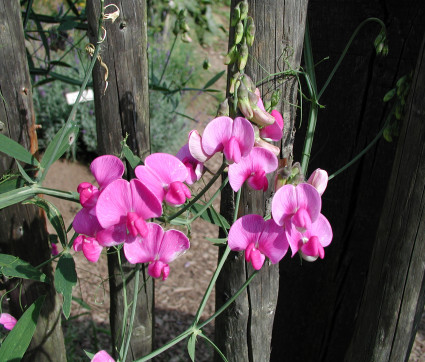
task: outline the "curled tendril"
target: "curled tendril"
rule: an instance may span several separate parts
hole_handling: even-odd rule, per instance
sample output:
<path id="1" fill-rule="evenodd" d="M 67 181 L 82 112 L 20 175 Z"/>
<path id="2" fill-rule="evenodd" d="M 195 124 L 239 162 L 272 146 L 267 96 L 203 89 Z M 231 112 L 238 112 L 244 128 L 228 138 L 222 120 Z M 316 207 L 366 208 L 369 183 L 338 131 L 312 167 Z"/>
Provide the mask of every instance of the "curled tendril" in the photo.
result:
<path id="1" fill-rule="evenodd" d="M 109 70 L 107 66 L 103 61 L 100 55 L 98 55 L 97 58 L 99 62 L 101 67 L 105 69 L 105 73 L 104 78 L 105 84 L 104 95 L 106 91 L 108 86 L 108 82 Z M 86 45 L 85 49 L 88 54 L 92 57 L 93 57 L 95 49 L 95 46 L 92 44 L 90 43 Z M 106 31 L 105 34 L 106 36 Z"/>
<path id="2" fill-rule="evenodd" d="M 113 22 L 120 16 L 120 11 L 117 5 L 113 4 L 110 4 L 104 7 L 105 12 L 107 8 L 110 7 L 114 7 L 116 10 L 110 13 L 106 14 L 104 14 L 103 19 L 106 20 L 111 20 L 113 24 Z"/>

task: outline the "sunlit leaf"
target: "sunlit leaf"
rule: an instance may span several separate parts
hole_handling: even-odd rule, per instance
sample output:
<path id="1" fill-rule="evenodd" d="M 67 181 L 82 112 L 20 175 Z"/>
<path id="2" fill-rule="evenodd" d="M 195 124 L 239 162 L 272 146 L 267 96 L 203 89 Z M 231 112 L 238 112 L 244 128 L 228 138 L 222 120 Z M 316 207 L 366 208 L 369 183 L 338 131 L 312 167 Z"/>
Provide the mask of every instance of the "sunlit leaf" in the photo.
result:
<path id="1" fill-rule="evenodd" d="M 17 142 L 7 137 L 0 133 L 0 151 L 3 152 L 9 156 L 14 158 L 18 160 L 34 166 L 38 166 L 39 164 L 38 160 L 28 151 L 21 145 Z"/>
<path id="2" fill-rule="evenodd" d="M 55 275 L 54 282 L 56 290 L 58 293 L 63 295 L 63 313 L 66 318 L 68 318 L 70 314 L 71 308 L 72 294 L 72 290 L 73 286 L 77 284 L 77 275 L 75 269 L 75 263 L 72 257 L 69 253 L 64 253 L 60 258 L 57 265 Z"/>
<path id="3" fill-rule="evenodd" d="M 33 280 L 48 283 L 49 281 L 46 275 L 35 268 L 27 262 L 22 260 L 15 256 L 6 254 L 0 254 L 0 273 L 8 277 L 14 277 Z"/>

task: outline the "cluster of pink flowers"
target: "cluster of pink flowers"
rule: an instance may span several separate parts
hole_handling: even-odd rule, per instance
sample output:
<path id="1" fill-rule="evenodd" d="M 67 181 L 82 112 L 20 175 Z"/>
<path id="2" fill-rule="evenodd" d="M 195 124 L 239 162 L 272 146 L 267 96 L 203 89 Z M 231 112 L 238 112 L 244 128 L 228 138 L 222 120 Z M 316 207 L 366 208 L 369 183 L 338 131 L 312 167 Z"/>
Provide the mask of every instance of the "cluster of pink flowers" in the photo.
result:
<path id="1" fill-rule="evenodd" d="M 243 117 L 231 118 L 227 116 L 220 116 L 209 122 L 201 136 L 195 129 L 189 133 L 188 141 L 175 156 L 164 153 L 152 154 L 146 158 L 143 166 L 136 166 L 135 173 L 137 178 L 127 181 L 122 178 L 124 171 L 124 164 L 116 156 L 100 156 L 91 163 L 91 170 L 99 186 L 84 182 L 78 186 L 82 208 L 75 217 L 73 225 L 76 232 L 80 234 L 74 241 L 74 250 L 81 251 L 91 263 L 97 261 L 103 248 L 123 244 L 124 254 L 130 263 L 149 263 L 148 272 L 152 277 L 166 279 L 169 273 L 169 263 L 189 248 L 189 240 L 185 234 L 176 230 L 164 231 L 160 225 L 146 220 L 161 216 L 163 203 L 173 206 L 182 206 L 192 196 L 189 187 L 202 177 L 205 162 L 218 152 L 224 153 L 228 166 L 229 183 L 236 193 L 246 181 L 252 189 L 266 191 L 269 187 L 267 176 L 278 168 L 278 148 L 268 142 L 281 140 L 284 120 L 277 110 L 267 114 L 257 88 L 251 95 L 250 108 L 240 105 L 249 115 L 251 121 Z M 266 221 L 260 215 L 246 215 L 237 220 L 229 230 L 228 245 L 234 251 L 245 251 L 245 258 L 257 270 L 261 268 L 267 257 L 271 263 L 278 263 L 291 247 L 293 257 L 298 251 L 305 260 L 311 261 L 324 257 L 324 248 L 332 241 L 332 230 L 328 221 L 321 213 L 321 197 L 327 185 L 327 172 L 319 169 L 315 171 L 306 183 L 286 184 L 278 189 L 272 201 L 272 218 Z"/>

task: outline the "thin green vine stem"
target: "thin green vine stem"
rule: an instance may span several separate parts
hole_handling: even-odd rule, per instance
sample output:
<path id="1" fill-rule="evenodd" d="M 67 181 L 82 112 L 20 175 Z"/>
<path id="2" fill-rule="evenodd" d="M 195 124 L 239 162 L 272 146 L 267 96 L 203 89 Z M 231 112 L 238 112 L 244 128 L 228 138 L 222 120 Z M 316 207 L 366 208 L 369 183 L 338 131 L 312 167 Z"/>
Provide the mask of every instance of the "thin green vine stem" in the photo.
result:
<path id="1" fill-rule="evenodd" d="M 221 175 L 227 165 L 224 161 L 223 163 L 219 169 L 210 181 L 201 191 L 198 195 L 193 198 L 190 202 L 177 212 L 169 217 L 163 218 L 168 222 L 179 216 L 187 210 L 201 198 L 209 189 Z"/>
<path id="2" fill-rule="evenodd" d="M 127 335 L 127 339 L 125 345 L 122 361 L 126 361 L 126 359 L 128 352 L 129 347 L 132 334 L 134 321 L 136 312 L 139 283 L 140 273 L 139 274 L 140 268 L 140 264 L 137 264 L 135 269 L 136 269 L 134 285 L 134 291 L 132 304 L 132 309 L 130 317 L 130 322 Z M 122 322 L 125 323 L 125 321 Z"/>
<path id="3" fill-rule="evenodd" d="M 198 335 L 206 340 L 217 352 L 222 359 L 223 361 L 228 362 L 227 358 L 226 357 L 223 353 L 214 342 L 210 339 L 204 334 L 203 333 L 199 333 Z"/>
<path id="4" fill-rule="evenodd" d="M 121 331 L 121 347 L 119 352 L 121 357 L 123 356 L 125 343 L 124 345 L 127 324 L 128 304 L 127 298 L 126 283 L 126 278 L 122 267 L 122 263 L 120 251 L 118 248 L 116 251 L 117 253 L 118 263 L 120 271 L 122 281 L 123 301 L 123 315 Z M 125 359 L 122 360 L 125 361 Z"/>
<path id="5" fill-rule="evenodd" d="M 161 84 L 162 80 L 164 76 L 170 60 L 177 40 L 178 34 L 176 34 L 171 47 L 169 56 L 167 58 L 159 81 L 158 84 Z"/>

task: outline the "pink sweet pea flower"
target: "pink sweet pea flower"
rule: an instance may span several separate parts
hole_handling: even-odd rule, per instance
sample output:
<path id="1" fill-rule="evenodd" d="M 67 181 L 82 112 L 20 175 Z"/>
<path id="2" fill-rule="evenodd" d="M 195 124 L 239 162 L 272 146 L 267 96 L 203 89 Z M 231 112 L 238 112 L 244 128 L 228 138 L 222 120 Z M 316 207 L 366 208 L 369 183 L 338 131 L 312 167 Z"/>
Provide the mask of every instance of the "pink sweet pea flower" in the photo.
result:
<path id="1" fill-rule="evenodd" d="M 148 231 L 146 238 L 138 237 L 134 238 L 128 243 L 124 244 L 124 252 L 127 259 L 131 264 L 142 263 L 150 263 L 148 267 L 148 272 L 152 277 L 157 278 L 162 277 L 163 281 L 169 276 L 169 263 L 189 249 L 190 245 L 189 240 L 185 234 L 177 230 L 169 230 L 164 232 L 161 226 L 155 223 L 147 223 Z"/>
<path id="2" fill-rule="evenodd" d="M 15 318 L 11 315 L 8 313 L 1 313 L 0 316 L 0 324 L 2 324 L 5 329 L 9 330 L 9 331 L 13 329 L 17 322 L 16 318 Z"/>
<path id="3" fill-rule="evenodd" d="M 261 138 L 266 140 L 267 141 L 278 141 L 282 139 L 283 133 L 283 128 L 284 124 L 282 115 L 276 110 L 272 110 L 271 115 L 275 118 L 275 122 L 271 125 L 261 128 L 259 134 Z"/>
<path id="4" fill-rule="evenodd" d="M 200 179 L 202 175 L 204 167 L 203 163 L 194 158 L 191 153 L 189 149 L 189 144 L 185 144 L 178 152 L 176 156 L 185 166 L 187 170 L 188 175 L 185 181 L 187 184 L 191 185 Z"/>
<path id="5" fill-rule="evenodd" d="M 251 262 L 255 270 L 260 270 L 267 256 L 273 264 L 280 261 L 286 253 L 289 247 L 288 241 L 284 229 L 279 226 L 271 219 L 266 221 L 259 215 L 252 214 L 246 215 L 238 219 L 232 226 L 229 232 L 228 239 L 228 244 L 231 250 L 236 251 L 245 250 L 245 258 L 247 262 Z"/>
<path id="6" fill-rule="evenodd" d="M 118 179 L 109 184 L 102 192 L 99 197 L 96 206 L 96 213 L 97 219 L 102 229 L 96 232 L 96 238 L 99 244 L 103 246 L 112 246 L 127 242 L 133 237 L 139 235 L 146 236 L 148 231 L 146 221 L 144 220 L 154 217 L 159 217 L 162 213 L 162 207 L 161 203 L 157 198 L 140 180 L 134 179 L 129 182 L 123 179 Z"/>
<path id="7" fill-rule="evenodd" d="M 95 264 L 99 259 L 101 253 L 103 249 L 103 246 L 99 244 L 95 237 L 92 237 L 84 235 L 80 235 L 73 241 L 73 247 L 76 252 L 82 251 L 87 260 Z"/>
<path id="8" fill-rule="evenodd" d="M 307 182 L 308 183 L 315 187 L 318 191 L 320 195 L 324 195 L 323 194 L 327 186 L 328 180 L 328 174 L 326 171 L 319 168 L 314 171 L 310 176 Z"/>
<path id="9" fill-rule="evenodd" d="M 176 157 L 172 155 L 164 153 L 156 153 L 146 157 L 144 166 L 136 166 L 135 173 L 138 179 L 151 190 L 161 203 L 165 200 L 169 205 L 178 206 L 184 204 L 187 198 L 191 198 L 191 193 L 188 187 L 182 183 L 188 178 L 188 172 L 186 166 Z"/>
<path id="10" fill-rule="evenodd" d="M 59 253 L 57 246 L 57 244 L 56 243 L 52 243 L 51 246 L 51 254 L 54 256 L 58 255 Z"/>
<path id="11" fill-rule="evenodd" d="M 278 225 L 284 225 L 287 230 L 291 230 L 291 223 L 301 232 L 304 232 L 312 226 L 310 225 L 317 220 L 321 209 L 321 197 L 317 190 L 309 184 L 305 183 L 302 183 L 296 186 L 290 184 L 282 186 L 275 194 L 272 201 L 272 212 L 273 218 Z"/>
<path id="12" fill-rule="evenodd" d="M 204 150 L 202 146 L 202 138 L 198 131 L 194 130 L 193 130 L 189 132 L 188 143 L 189 150 L 193 158 L 202 163 L 206 162 L 211 156 L 207 155 Z"/>
<path id="13" fill-rule="evenodd" d="M 115 361 L 105 350 L 101 350 L 95 354 L 91 360 L 91 362 L 115 362 Z"/>
<path id="14" fill-rule="evenodd" d="M 249 154 L 254 144 L 254 130 L 252 124 L 246 119 L 242 117 L 238 117 L 233 120 L 229 117 L 224 116 L 218 117 L 209 122 L 204 131 L 202 139 L 202 148 L 207 155 L 211 157 L 213 155 L 217 152 L 223 151 L 226 158 L 229 163 L 238 163 L 241 159 Z"/>
<path id="15" fill-rule="evenodd" d="M 228 173 L 230 185 L 235 192 L 240 189 L 246 180 L 248 184 L 252 189 L 266 191 L 268 187 L 268 181 L 266 175 L 276 170 L 278 165 L 277 157 L 271 152 L 263 148 L 254 147 L 247 157 L 242 158 L 239 163 L 230 164 Z"/>
<path id="16" fill-rule="evenodd" d="M 287 236 L 292 252 L 293 257 L 298 251 L 305 261 L 315 261 L 319 256 L 322 260 L 324 257 L 324 247 L 328 246 L 332 241 L 333 235 L 331 226 L 328 220 L 320 213 L 317 220 L 310 225 L 312 226 L 303 233 L 300 233 L 292 224 L 292 228 L 286 232 Z"/>

